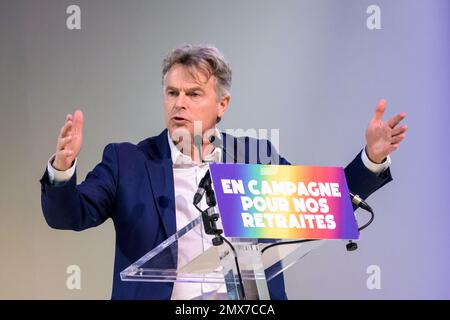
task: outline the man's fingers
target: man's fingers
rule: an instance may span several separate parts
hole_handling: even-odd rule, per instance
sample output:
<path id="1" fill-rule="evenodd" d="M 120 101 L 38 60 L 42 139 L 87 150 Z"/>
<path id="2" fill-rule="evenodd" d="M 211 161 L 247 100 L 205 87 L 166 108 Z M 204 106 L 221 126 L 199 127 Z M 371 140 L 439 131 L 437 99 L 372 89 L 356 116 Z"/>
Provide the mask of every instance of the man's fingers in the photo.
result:
<path id="1" fill-rule="evenodd" d="M 406 132 L 408 128 L 407 125 L 402 125 L 404 126 L 396 127 L 392 130 L 392 131 L 391 135 L 394 136 L 398 136 L 396 135 L 402 134 Z"/>
<path id="2" fill-rule="evenodd" d="M 71 119 L 67 120 L 63 127 L 62 127 L 60 131 L 59 138 L 61 138 L 67 135 L 68 133 L 72 128 L 73 123 Z"/>
<path id="3" fill-rule="evenodd" d="M 389 127 L 393 128 L 403 120 L 406 116 L 407 115 L 403 112 L 394 116 L 387 121 L 387 123 L 389 126 Z"/>
<path id="4" fill-rule="evenodd" d="M 391 140 L 391 145 L 394 144 L 398 144 L 405 138 L 405 134 L 399 134 L 401 135 L 394 136 Z"/>
<path id="5" fill-rule="evenodd" d="M 382 99 L 380 99 L 376 107 L 375 114 L 373 120 L 377 121 L 381 121 L 382 118 L 386 109 L 386 100 Z"/>
<path id="6" fill-rule="evenodd" d="M 63 150 L 61 151 L 65 157 L 69 157 L 73 155 L 73 151 L 71 150 Z"/>
<path id="7" fill-rule="evenodd" d="M 74 116 L 74 124 L 75 134 L 80 134 L 82 133 L 83 125 L 83 114 L 81 110 L 76 110 Z"/>
<path id="8" fill-rule="evenodd" d="M 57 148 L 57 150 L 61 150 L 65 148 L 67 144 L 71 142 L 72 140 L 72 136 L 70 135 L 63 138 L 58 139 Z"/>

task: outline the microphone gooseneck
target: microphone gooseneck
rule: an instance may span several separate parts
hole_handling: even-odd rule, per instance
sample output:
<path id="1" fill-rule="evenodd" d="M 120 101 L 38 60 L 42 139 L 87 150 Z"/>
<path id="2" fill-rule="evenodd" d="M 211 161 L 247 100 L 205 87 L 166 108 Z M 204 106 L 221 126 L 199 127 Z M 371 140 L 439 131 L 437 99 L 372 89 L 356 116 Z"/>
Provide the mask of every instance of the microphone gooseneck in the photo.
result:
<path id="1" fill-rule="evenodd" d="M 351 192 L 349 192 L 349 195 L 351 200 L 354 205 L 363 209 L 371 213 L 371 217 L 369 221 L 364 225 L 363 226 L 358 228 L 359 232 L 360 231 L 365 228 L 372 223 L 372 222 L 374 218 L 374 214 L 373 210 L 367 202 L 358 195 Z M 353 240 L 349 240 L 346 246 L 348 252 L 349 251 L 354 251 L 358 248 L 358 244 L 357 243 L 352 241 Z"/>

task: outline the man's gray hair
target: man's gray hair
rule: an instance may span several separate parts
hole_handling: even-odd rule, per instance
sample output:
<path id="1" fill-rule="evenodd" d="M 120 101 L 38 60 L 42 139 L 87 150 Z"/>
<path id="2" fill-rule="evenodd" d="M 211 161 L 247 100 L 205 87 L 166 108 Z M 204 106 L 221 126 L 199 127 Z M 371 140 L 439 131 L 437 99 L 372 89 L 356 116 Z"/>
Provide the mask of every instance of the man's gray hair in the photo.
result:
<path id="1" fill-rule="evenodd" d="M 205 74 L 208 80 L 212 76 L 214 76 L 216 80 L 216 92 L 219 99 L 224 97 L 230 94 L 232 75 L 231 67 L 222 54 L 215 46 L 209 45 L 194 45 L 186 44 L 172 50 L 163 61 L 162 78 L 164 82 L 164 78 L 171 68 L 176 64 L 185 65 L 194 77 L 195 75 L 194 71 L 199 71 Z"/>

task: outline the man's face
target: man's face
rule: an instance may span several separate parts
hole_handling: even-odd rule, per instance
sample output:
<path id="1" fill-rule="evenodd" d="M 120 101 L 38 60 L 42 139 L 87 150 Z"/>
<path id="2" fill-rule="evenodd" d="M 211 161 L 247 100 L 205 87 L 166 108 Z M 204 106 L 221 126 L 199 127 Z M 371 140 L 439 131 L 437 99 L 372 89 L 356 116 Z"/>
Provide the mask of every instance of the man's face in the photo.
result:
<path id="1" fill-rule="evenodd" d="M 163 87 L 164 89 L 164 100 L 165 118 L 166 126 L 169 131 L 171 137 L 174 137 L 173 132 L 178 129 L 184 129 L 189 132 L 191 139 L 194 137 L 194 122 L 197 121 L 201 122 L 202 134 L 209 129 L 214 128 L 218 117 L 222 117 L 225 112 L 229 102 L 230 97 L 228 96 L 219 100 L 216 91 L 216 80 L 214 76 L 207 78 L 205 74 L 195 69 L 189 69 L 182 65 L 176 64 L 169 70 L 164 79 Z M 195 132 L 196 135 L 201 132 Z"/>

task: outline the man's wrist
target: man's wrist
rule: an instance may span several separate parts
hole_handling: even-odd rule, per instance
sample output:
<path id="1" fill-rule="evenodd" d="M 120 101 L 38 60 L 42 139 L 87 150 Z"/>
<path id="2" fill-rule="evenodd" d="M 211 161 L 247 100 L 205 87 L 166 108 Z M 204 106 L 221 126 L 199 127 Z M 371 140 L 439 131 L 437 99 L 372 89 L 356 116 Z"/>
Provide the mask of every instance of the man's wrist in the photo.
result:
<path id="1" fill-rule="evenodd" d="M 366 154 L 368 159 L 372 162 L 376 164 L 380 164 L 384 163 L 387 159 L 387 157 L 384 157 L 381 161 L 370 156 L 370 154 L 367 149 L 367 145 L 364 150 Z"/>
<path id="2" fill-rule="evenodd" d="M 388 169 L 391 163 L 390 157 L 388 156 L 385 158 L 383 162 L 379 163 L 377 163 L 370 159 L 367 152 L 366 148 L 364 148 L 361 153 L 361 157 L 362 161 L 366 167 L 367 169 L 376 174 L 379 174 L 383 172 Z"/>
<path id="3" fill-rule="evenodd" d="M 55 184 L 67 182 L 74 175 L 77 162 L 77 157 L 74 161 L 71 167 L 68 169 L 64 171 L 59 170 L 54 167 L 53 168 L 53 163 L 55 156 L 54 154 L 49 160 L 47 165 L 47 169 L 49 180 L 51 184 Z"/>

